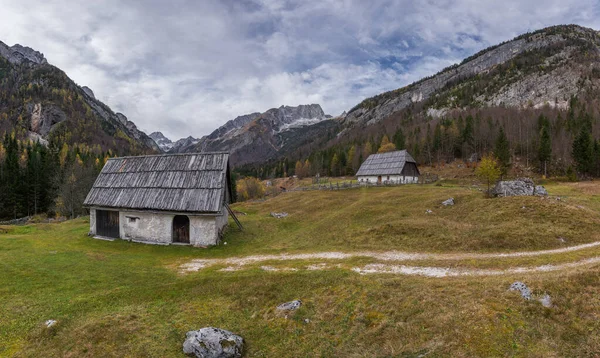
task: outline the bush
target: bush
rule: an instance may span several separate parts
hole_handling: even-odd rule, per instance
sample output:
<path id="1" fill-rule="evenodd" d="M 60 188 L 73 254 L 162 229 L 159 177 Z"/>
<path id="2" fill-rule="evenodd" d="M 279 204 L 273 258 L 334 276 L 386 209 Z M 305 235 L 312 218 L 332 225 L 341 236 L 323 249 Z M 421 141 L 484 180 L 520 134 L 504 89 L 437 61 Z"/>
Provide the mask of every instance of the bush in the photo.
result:
<path id="1" fill-rule="evenodd" d="M 237 199 L 240 201 L 244 201 L 252 199 L 258 199 L 264 197 L 265 193 L 265 187 L 262 182 L 258 179 L 254 177 L 247 177 L 237 181 Z"/>

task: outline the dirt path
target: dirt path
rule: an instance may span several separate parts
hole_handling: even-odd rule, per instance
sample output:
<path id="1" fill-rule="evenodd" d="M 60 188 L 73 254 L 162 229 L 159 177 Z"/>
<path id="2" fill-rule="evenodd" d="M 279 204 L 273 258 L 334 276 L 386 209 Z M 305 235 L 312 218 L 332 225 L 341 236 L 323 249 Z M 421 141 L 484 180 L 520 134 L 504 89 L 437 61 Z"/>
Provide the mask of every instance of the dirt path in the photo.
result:
<path id="1" fill-rule="evenodd" d="M 371 258 L 382 261 L 449 260 L 462 260 L 527 257 L 565 253 L 592 248 L 600 246 L 600 241 L 581 245 L 549 250 L 503 253 L 473 253 L 451 254 L 417 253 L 410 253 L 397 251 L 379 252 L 366 251 L 350 253 L 336 252 L 329 252 L 298 254 L 260 255 L 219 259 L 195 259 L 178 267 L 181 273 L 198 271 L 204 268 L 216 265 L 228 265 L 221 271 L 236 271 L 242 269 L 246 265 L 269 261 L 314 260 L 344 260 L 359 257 Z M 557 265 L 547 265 L 535 267 L 519 267 L 500 270 L 482 269 L 463 269 L 444 267 L 426 267 L 399 265 L 384 263 L 370 264 L 360 268 L 355 266 L 352 270 L 361 274 L 382 273 L 389 273 L 435 277 L 462 276 L 483 276 L 517 273 L 556 271 L 600 262 L 600 256 L 576 262 Z M 308 270 L 332 268 L 332 266 L 325 263 L 306 266 Z M 284 271 L 298 270 L 291 268 L 277 268 L 269 266 L 261 266 L 266 271 Z M 341 264 L 335 267 L 343 267 Z"/>

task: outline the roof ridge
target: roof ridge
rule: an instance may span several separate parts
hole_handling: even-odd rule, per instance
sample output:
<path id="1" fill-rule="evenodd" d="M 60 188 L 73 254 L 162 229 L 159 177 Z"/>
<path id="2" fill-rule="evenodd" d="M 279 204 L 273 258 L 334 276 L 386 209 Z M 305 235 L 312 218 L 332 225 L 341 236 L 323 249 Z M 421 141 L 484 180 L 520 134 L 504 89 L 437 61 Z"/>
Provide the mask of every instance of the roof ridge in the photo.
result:
<path id="1" fill-rule="evenodd" d="M 179 156 L 205 155 L 224 154 L 230 155 L 229 154 L 231 153 L 227 151 L 216 151 L 214 152 L 206 152 L 184 153 L 174 153 L 152 154 L 144 155 L 132 156 L 114 157 L 107 159 L 109 160 L 126 159 L 133 158 L 156 157 Z"/>

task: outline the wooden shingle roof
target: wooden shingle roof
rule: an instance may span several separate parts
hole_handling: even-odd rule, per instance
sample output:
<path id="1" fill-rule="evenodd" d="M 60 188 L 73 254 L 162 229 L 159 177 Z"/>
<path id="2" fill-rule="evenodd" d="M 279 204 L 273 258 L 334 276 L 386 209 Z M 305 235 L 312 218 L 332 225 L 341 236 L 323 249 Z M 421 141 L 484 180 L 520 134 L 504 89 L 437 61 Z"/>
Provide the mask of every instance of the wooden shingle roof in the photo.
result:
<path id="1" fill-rule="evenodd" d="M 84 206 L 161 211 L 200 213 L 215 213 L 220 212 L 225 196 L 225 190 L 230 190 L 229 172 L 228 168 L 229 154 L 224 152 L 199 153 L 112 158 L 107 161 L 84 202 Z"/>
<path id="2" fill-rule="evenodd" d="M 404 150 L 390 152 L 370 155 L 363 163 L 356 174 L 356 176 L 368 176 L 391 175 L 400 175 L 406 163 L 409 162 L 416 163 L 412 156 L 405 150 Z"/>

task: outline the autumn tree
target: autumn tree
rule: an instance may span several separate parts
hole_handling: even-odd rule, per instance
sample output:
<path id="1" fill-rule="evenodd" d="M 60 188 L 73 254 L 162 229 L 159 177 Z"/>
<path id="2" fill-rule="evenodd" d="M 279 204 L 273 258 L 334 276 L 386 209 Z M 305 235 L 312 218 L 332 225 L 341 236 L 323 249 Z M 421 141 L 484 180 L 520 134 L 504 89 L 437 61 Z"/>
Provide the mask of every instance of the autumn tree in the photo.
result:
<path id="1" fill-rule="evenodd" d="M 501 169 L 496 158 L 492 155 L 488 155 L 483 157 L 478 166 L 475 172 L 478 178 L 487 182 L 487 195 L 490 196 L 490 190 L 491 184 L 495 182 L 500 177 L 501 173 Z"/>
<path id="2" fill-rule="evenodd" d="M 304 176 L 303 169 L 303 165 L 301 161 L 297 161 L 295 165 L 295 175 L 300 179 L 302 179 Z"/>
<path id="3" fill-rule="evenodd" d="M 262 198 L 265 193 L 265 188 L 262 182 L 258 179 L 254 177 L 246 177 L 237 181 L 237 198 L 241 201 L 246 201 L 246 200 Z"/>
<path id="4" fill-rule="evenodd" d="M 330 168 L 332 177 L 333 176 L 337 176 L 339 175 L 340 167 L 340 162 L 337 154 L 338 153 L 334 154 L 332 159 L 331 162 L 331 168 Z"/>
<path id="5" fill-rule="evenodd" d="M 355 171 L 356 171 L 355 167 L 355 163 L 356 151 L 355 146 L 352 146 L 349 150 L 348 152 L 347 159 L 346 173 L 349 175 L 354 175 Z"/>
<path id="6" fill-rule="evenodd" d="M 363 145 L 361 155 L 362 153 L 362 161 L 366 160 L 372 153 L 372 145 L 370 141 L 368 141 Z M 362 162 L 361 163 L 362 165 Z"/>
<path id="7" fill-rule="evenodd" d="M 396 150 L 396 147 L 393 142 L 392 144 L 387 136 L 388 135 L 384 135 L 382 139 L 381 144 L 379 148 L 377 153 L 384 153 L 391 152 Z"/>

